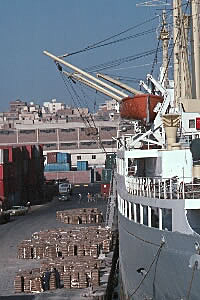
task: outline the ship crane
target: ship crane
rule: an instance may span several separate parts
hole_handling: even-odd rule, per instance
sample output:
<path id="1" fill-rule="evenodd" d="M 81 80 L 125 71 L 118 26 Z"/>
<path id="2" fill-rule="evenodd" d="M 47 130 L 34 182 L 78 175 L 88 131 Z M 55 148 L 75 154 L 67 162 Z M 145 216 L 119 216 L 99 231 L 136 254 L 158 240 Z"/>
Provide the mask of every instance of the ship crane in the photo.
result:
<path id="1" fill-rule="evenodd" d="M 134 95 L 130 96 L 129 95 L 98 79 L 84 71 L 75 66 L 52 54 L 46 51 L 42 52 L 56 62 L 63 65 L 74 71 L 74 73 L 71 73 L 64 71 L 60 68 L 63 74 L 76 81 L 76 80 L 81 82 L 86 85 L 110 97 L 120 103 L 120 113 L 122 118 L 128 119 L 143 120 L 147 124 L 151 124 L 154 120 L 158 112 L 159 111 L 155 112 L 154 109 L 163 99 L 162 97 L 150 94 L 143 94 L 142 92 L 132 88 L 126 85 L 122 85 L 121 83 L 114 79 L 105 75 L 99 74 L 97 75 L 127 90 Z M 152 126 L 153 130 L 148 130 L 148 135 L 153 134 L 158 141 L 152 140 L 152 143 L 157 144 L 157 142 L 162 145 L 161 136 L 154 133 L 157 126 L 156 131 L 158 132 L 157 128 L 161 125 L 156 126 Z M 147 134 L 139 138 L 141 141 L 143 137 L 146 139 Z M 165 92 L 162 90 L 163 94 Z"/>
<path id="2" fill-rule="evenodd" d="M 50 53 L 46 51 L 42 52 L 54 60 L 54 61 L 64 65 L 70 69 L 76 72 L 77 73 L 70 74 L 71 78 L 80 81 L 85 84 L 95 89 L 100 91 L 104 94 L 114 99 L 118 102 L 121 102 L 123 98 L 125 98 L 129 96 L 129 95 L 121 91 L 102 81 L 93 76 L 77 67 L 69 63 Z M 108 90 L 112 91 L 113 93 L 109 92 Z M 87 77 L 88 79 L 84 78 Z M 109 89 L 107 90 L 105 88 Z"/>
<path id="3" fill-rule="evenodd" d="M 143 94 L 142 92 L 131 87 L 126 84 L 122 83 L 116 79 L 114 79 L 111 77 L 110 76 L 98 73 L 97 72 L 97 77 L 103 78 L 104 79 L 116 85 L 117 86 L 121 87 L 121 88 L 130 92 L 133 94 Z"/>

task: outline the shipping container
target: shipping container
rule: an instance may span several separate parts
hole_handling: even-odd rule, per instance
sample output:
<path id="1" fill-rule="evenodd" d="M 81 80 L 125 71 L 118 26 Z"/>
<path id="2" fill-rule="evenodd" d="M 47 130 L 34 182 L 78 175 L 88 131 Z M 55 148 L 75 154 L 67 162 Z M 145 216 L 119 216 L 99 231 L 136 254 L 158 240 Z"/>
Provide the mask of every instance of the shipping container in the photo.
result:
<path id="1" fill-rule="evenodd" d="M 47 155 L 47 164 L 53 164 L 57 163 L 57 152 L 48 152 Z"/>
<path id="2" fill-rule="evenodd" d="M 110 183 L 110 182 L 112 178 L 112 169 L 103 169 L 102 172 L 102 181 L 106 183 Z"/>
<path id="3" fill-rule="evenodd" d="M 88 161 L 77 161 L 77 171 L 84 171 L 88 170 Z"/>
<path id="4" fill-rule="evenodd" d="M 110 188 L 110 184 L 108 183 L 102 183 L 101 186 L 101 193 L 102 197 L 106 196 L 107 198 L 109 196 Z"/>
<path id="5" fill-rule="evenodd" d="M 62 164 L 54 163 L 50 163 L 52 164 L 47 164 L 44 169 L 44 172 L 55 172 L 55 171 L 57 172 L 62 171 L 60 172 L 65 171 L 70 171 L 71 169 L 71 164 L 69 163 Z"/>
<path id="6" fill-rule="evenodd" d="M 58 152 L 57 155 L 57 163 L 62 163 L 60 164 L 65 163 L 71 163 L 71 154 L 67 153 Z"/>

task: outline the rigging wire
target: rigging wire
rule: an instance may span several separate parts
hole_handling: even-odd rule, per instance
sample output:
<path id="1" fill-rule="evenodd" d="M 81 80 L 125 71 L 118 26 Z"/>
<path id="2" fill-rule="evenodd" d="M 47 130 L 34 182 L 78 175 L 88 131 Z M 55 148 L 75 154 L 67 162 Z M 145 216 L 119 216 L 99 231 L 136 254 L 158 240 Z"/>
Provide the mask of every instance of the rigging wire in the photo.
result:
<path id="1" fill-rule="evenodd" d="M 158 18 L 158 15 L 155 16 L 155 17 L 148 19 L 147 20 L 132 26 L 116 34 L 112 35 L 109 37 L 92 44 L 82 49 L 69 53 L 67 53 L 63 55 L 59 56 L 59 58 L 62 58 L 70 56 L 84 52 L 89 50 L 94 49 L 101 45 L 103 43 L 112 39 L 113 38 L 117 37 L 130 31 L 144 25 L 153 21 Z M 129 37 L 123 38 L 126 39 L 132 38 L 131 36 L 127 36 Z M 172 8 L 168 10 L 173 12 L 174 8 Z M 187 4 L 181 4 L 182 7 L 186 5 Z M 123 39 L 119 39 L 119 41 L 123 40 Z M 107 44 L 103 45 L 106 46 Z M 113 43 L 112 41 L 111 43 Z M 151 29 L 150 30 L 151 32 Z M 114 42 L 115 44 L 115 41 Z"/>
<path id="2" fill-rule="evenodd" d="M 76 54 L 92 49 L 100 44 L 105 42 L 111 39 L 119 36 L 129 31 L 137 28 L 154 20 L 159 16 L 156 16 L 152 18 L 138 24 L 130 27 L 129 28 L 118 33 L 111 36 L 100 41 L 93 44 L 89 45 L 86 47 L 80 50 L 69 53 L 64 54 L 64 55 L 58 57 L 62 58 Z"/>
<path id="3" fill-rule="evenodd" d="M 85 127 L 89 126 L 89 128 L 92 128 L 92 126 L 88 117 L 87 119 L 87 116 L 83 116 L 80 110 L 80 109 L 76 103 L 75 99 L 68 86 L 67 82 L 67 80 L 71 87 L 71 89 L 76 97 L 77 101 L 81 107 L 80 98 L 76 91 L 72 85 L 72 83 L 69 78 L 68 80 L 66 77 L 62 72 L 62 66 L 61 68 L 60 64 L 56 63 L 58 69 L 62 79 L 63 79 L 65 85 L 69 93 L 72 98 L 73 102 L 77 109 L 82 120 L 85 125 Z M 105 154 L 107 154 L 107 153 L 103 144 L 100 137 L 99 131 L 97 128 L 93 118 L 92 117 L 90 113 L 90 118 L 98 133 L 98 139 L 97 141 L 100 146 Z"/>
<path id="4" fill-rule="evenodd" d="M 102 47 L 110 45 L 121 42 L 134 38 L 136 38 L 142 36 L 143 36 L 150 33 L 154 33 L 156 28 L 152 28 L 152 29 L 147 30 L 143 32 L 135 34 L 136 35 L 131 35 L 127 37 L 122 38 L 117 40 L 106 43 L 92 47 L 83 49 L 82 51 L 78 51 L 73 53 L 73 55 L 76 54 L 78 54 L 83 52 L 88 51 Z M 59 58 L 64 58 L 64 57 L 72 55 L 72 54 L 69 54 L 65 56 L 59 56 Z"/>
<path id="5" fill-rule="evenodd" d="M 102 141 L 100 135 L 98 128 L 97 128 L 93 117 L 91 113 L 89 113 L 89 117 L 93 125 L 96 130 L 96 131 L 98 134 L 98 139 L 93 138 L 100 144 L 100 145 L 104 152 L 107 154 L 107 153 L 104 146 Z M 82 84 L 78 82 L 80 87 L 81 87 L 81 89 L 84 99 L 86 99 L 86 96 L 82 88 Z M 87 100 L 86 102 L 86 106 L 88 106 Z M 90 125 L 90 128 L 92 128 L 92 125 Z"/>
<path id="6" fill-rule="evenodd" d="M 109 62 L 87 68 L 85 70 L 89 72 L 96 72 L 111 68 L 118 66 L 123 63 L 127 63 L 135 60 L 140 59 L 144 57 L 146 57 L 153 54 L 157 51 L 157 52 L 161 52 L 162 51 L 162 47 L 157 48 L 159 49 L 153 49 L 140 53 L 123 58 L 120 58 Z"/>

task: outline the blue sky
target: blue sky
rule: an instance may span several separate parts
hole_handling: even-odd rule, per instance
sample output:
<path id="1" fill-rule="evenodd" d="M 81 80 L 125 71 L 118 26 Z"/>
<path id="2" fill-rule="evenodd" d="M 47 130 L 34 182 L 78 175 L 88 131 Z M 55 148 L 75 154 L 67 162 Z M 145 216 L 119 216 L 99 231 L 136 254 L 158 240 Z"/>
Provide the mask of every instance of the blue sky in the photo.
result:
<path id="1" fill-rule="evenodd" d="M 71 97 L 66 88 L 62 79 L 53 62 L 43 54 L 43 50 L 47 50 L 56 55 L 72 52 L 81 49 L 127 29 L 155 17 L 158 12 L 155 8 L 147 7 L 136 7 L 136 3 L 144 1 L 126 0 L 49 0 L 0 0 L 0 34 L 1 38 L 0 55 L 0 111 L 7 111 L 9 102 L 18 99 L 29 102 L 34 101 L 40 104 L 53 98 L 68 104 L 72 103 Z M 156 48 L 157 44 L 155 28 L 159 26 L 158 17 L 157 19 L 117 37 L 117 39 L 135 34 L 151 29 L 155 31 L 138 38 L 133 38 L 126 41 L 68 57 L 68 61 L 83 68 L 89 67 L 132 55 Z M 154 55 L 145 59 L 135 60 L 104 71 L 104 73 L 111 74 L 117 76 L 122 74 L 132 78 L 145 79 L 145 72 L 150 72 Z M 100 103 L 106 100 L 104 96 L 94 94 L 95 102 Z M 136 82 L 130 82 L 130 85 L 136 86 Z M 144 64 L 148 64 L 148 66 L 142 67 L 137 67 Z"/>

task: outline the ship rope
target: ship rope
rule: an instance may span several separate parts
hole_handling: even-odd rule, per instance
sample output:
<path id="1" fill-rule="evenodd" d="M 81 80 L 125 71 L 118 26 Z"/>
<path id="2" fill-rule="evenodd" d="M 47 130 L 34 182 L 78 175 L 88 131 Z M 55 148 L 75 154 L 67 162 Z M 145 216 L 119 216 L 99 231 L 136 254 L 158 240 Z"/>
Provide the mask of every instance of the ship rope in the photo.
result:
<path id="1" fill-rule="evenodd" d="M 156 256 L 155 254 L 154 258 L 151 263 L 147 271 L 144 275 L 142 279 L 134 291 L 129 295 L 129 299 L 131 299 L 132 296 L 137 293 L 137 292 L 141 286 L 144 281 L 151 270 L 151 269 L 155 262 L 156 260 L 156 265 L 157 267 L 158 260 L 163 247 L 165 243 L 163 240 L 160 245 L 158 250 L 157 251 Z M 155 280 L 155 276 L 154 274 L 154 278 Z"/>
<path id="2" fill-rule="evenodd" d="M 196 261 L 192 269 L 192 275 L 189 286 L 186 298 L 186 300 L 189 300 L 190 299 L 190 295 L 192 287 L 192 285 L 194 277 L 195 271 L 197 270 L 198 262 Z"/>
<path id="3" fill-rule="evenodd" d="M 120 224 L 121 227 L 123 227 L 124 231 L 130 235 L 131 235 L 138 239 L 139 240 L 152 245 L 160 247 L 159 246 L 161 245 L 144 239 L 130 232 L 126 229 L 125 229 L 123 225 Z"/>

